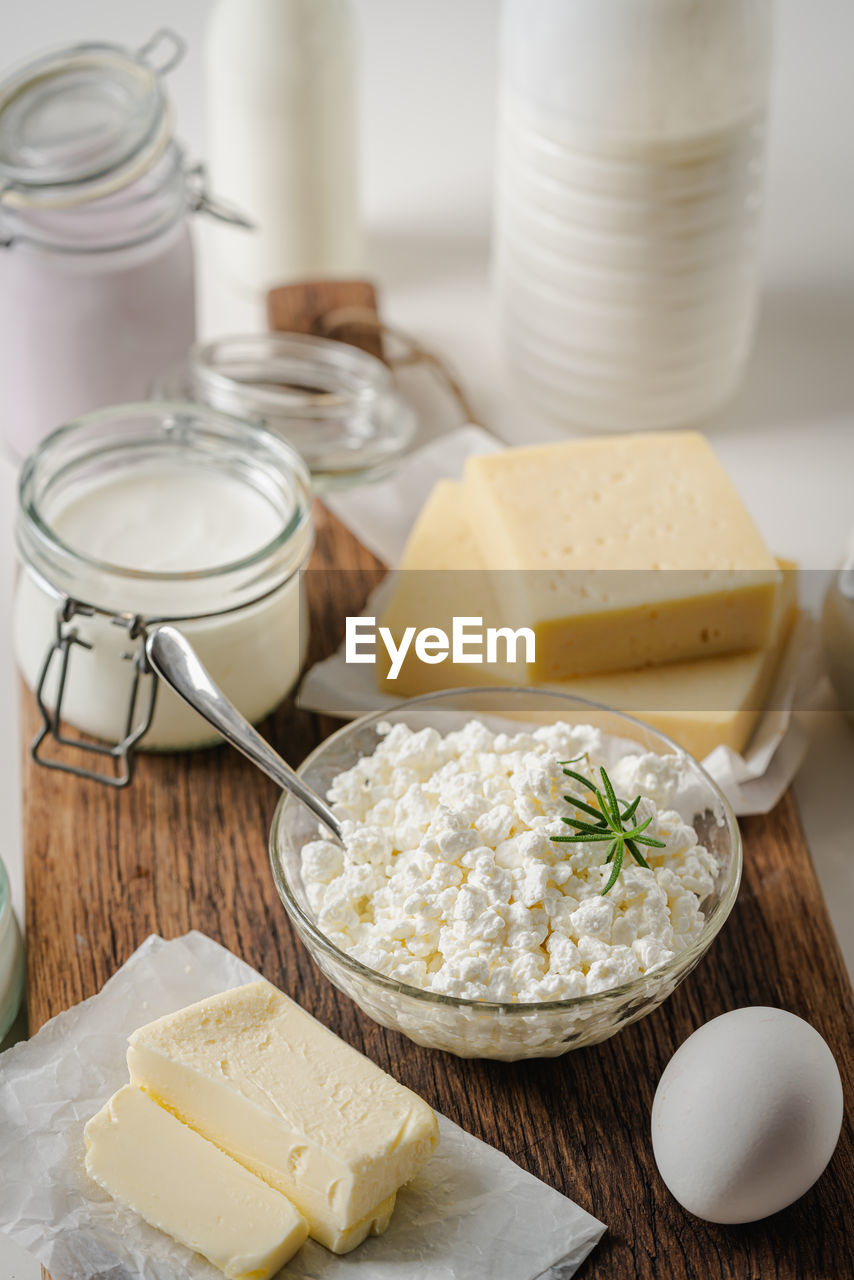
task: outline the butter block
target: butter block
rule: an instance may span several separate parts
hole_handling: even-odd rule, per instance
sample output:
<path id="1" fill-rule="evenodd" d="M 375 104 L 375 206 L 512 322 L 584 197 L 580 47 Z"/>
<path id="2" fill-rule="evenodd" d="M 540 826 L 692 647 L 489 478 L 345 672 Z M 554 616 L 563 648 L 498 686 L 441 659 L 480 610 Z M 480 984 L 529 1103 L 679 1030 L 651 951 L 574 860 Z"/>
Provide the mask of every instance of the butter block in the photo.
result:
<path id="1" fill-rule="evenodd" d="M 581 440 L 472 457 L 465 463 L 464 490 L 472 531 L 486 569 L 502 573 L 500 600 L 506 626 L 531 625 L 537 635 L 537 660 L 528 676 L 535 683 L 761 648 L 770 642 L 780 570 L 704 436 L 691 431 Z"/>
<path id="2" fill-rule="evenodd" d="M 341 1254 L 350 1252 L 360 1244 L 369 1236 L 379 1236 L 388 1228 L 396 1201 L 395 1192 L 364 1218 L 348 1228 L 340 1229 L 329 1227 L 322 1238 L 317 1237 L 332 1253 Z"/>
<path id="3" fill-rule="evenodd" d="M 120 1089 L 84 1127 L 87 1174 L 112 1196 L 132 1209 L 151 1225 L 207 1258 L 231 1280 L 270 1280 L 300 1248 L 308 1236 L 308 1224 L 291 1202 L 161 1107 L 137 1087 L 129 1084 Z"/>
<path id="4" fill-rule="evenodd" d="M 177 1116 L 292 1201 L 308 1220 L 310 1234 L 329 1248 L 343 1253 L 386 1224 L 392 1208 L 387 1203 L 430 1155 L 438 1139 L 437 1120 L 426 1103 L 332 1033 L 270 984 L 261 981 L 214 996 L 141 1028 L 130 1036 L 127 1057 L 131 1080 Z"/>

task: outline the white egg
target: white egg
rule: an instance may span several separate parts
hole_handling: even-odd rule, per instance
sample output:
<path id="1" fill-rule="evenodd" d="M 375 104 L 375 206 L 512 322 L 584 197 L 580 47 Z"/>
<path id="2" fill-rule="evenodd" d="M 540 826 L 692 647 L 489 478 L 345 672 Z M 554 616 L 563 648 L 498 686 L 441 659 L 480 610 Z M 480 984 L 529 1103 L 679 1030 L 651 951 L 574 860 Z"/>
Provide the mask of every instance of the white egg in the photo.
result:
<path id="1" fill-rule="evenodd" d="M 659 1082 L 652 1108 L 653 1151 L 659 1171 L 670 1192 L 689 1212 L 714 1223 L 752 1222 L 781 1210 L 804 1194 L 821 1175 L 832 1155 L 840 1133 L 843 1111 L 842 1085 L 838 1068 L 827 1043 L 811 1025 L 787 1011 L 766 1007 L 746 1007 L 721 1015 L 699 1028 L 674 1053 Z"/>

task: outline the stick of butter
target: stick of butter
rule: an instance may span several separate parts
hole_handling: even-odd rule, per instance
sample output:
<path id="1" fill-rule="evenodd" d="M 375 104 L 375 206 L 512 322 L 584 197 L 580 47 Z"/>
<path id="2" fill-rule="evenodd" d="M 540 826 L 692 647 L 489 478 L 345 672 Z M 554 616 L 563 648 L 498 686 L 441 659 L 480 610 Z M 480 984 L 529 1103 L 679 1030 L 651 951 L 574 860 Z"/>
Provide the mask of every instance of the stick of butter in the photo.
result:
<path id="1" fill-rule="evenodd" d="M 437 1120 L 426 1103 L 332 1033 L 271 985 L 262 980 L 212 997 L 138 1029 L 129 1039 L 128 1062 L 131 1080 L 186 1123 L 294 1202 L 308 1220 L 310 1234 L 335 1252 L 345 1252 L 387 1225 L 398 1187 L 410 1179 L 432 1151 L 438 1139 Z"/>
<path id="2" fill-rule="evenodd" d="M 153 1226 L 206 1257 L 231 1280 L 269 1280 L 301 1247 L 308 1235 L 308 1224 L 292 1203 L 161 1107 L 137 1087 L 127 1084 L 89 1121 L 84 1129 L 87 1173 L 109 1194 L 127 1205 Z"/>
<path id="3" fill-rule="evenodd" d="M 536 659 L 528 678 L 536 683 L 760 648 L 770 642 L 781 572 L 704 436 L 692 431 L 573 441 L 468 458 L 463 485 L 475 539 L 486 570 L 499 571 L 501 604 L 507 626 L 530 625 L 536 633 Z"/>

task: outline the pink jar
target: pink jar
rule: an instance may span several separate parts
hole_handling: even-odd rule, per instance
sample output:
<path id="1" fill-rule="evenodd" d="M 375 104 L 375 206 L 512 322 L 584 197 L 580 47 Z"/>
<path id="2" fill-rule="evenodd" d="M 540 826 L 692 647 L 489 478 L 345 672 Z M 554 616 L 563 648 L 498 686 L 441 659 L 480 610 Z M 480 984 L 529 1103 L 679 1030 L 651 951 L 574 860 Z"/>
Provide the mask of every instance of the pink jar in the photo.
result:
<path id="1" fill-rule="evenodd" d="M 189 169 L 173 135 L 172 113 L 161 79 L 184 53 L 181 40 L 163 31 L 137 52 L 105 44 L 71 46 L 27 64 L 0 82 L 0 383 L 3 387 L 0 428 L 12 453 L 24 457 L 59 423 L 112 403 L 144 399 L 154 375 L 183 356 L 195 338 L 194 264 L 187 212 L 207 206 L 197 170 Z"/>

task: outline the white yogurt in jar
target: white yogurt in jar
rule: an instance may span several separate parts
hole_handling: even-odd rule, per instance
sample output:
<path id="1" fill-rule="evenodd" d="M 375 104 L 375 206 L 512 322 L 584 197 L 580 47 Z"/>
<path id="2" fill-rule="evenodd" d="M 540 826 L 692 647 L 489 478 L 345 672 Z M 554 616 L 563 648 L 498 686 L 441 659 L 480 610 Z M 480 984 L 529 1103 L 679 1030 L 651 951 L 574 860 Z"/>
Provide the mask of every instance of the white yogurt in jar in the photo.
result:
<path id="1" fill-rule="evenodd" d="M 183 459 L 166 466 L 161 461 L 98 483 L 57 510 L 51 519 L 57 536 L 84 556 L 138 572 L 200 572 L 253 555 L 274 539 L 282 526 L 276 510 L 264 497 L 233 476 L 201 471 Z"/>
<path id="2" fill-rule="evenodd" d="M 99 609 L 92 617 L 78 610 L 66 625 L 84 643 L 72 645 L 61 719 L 86 733 L 113 744 L 124 738 L 139 640 L 111 614 L 138 615 L 149 624 L 169 618 L 185 633 L 214 679 L 250 721 L 257 721 L 275 708 L 297 680 L 305 649 L 300 573 L 311 545 L 307 476 L 296 454 L 267 433 L 207 411 L 157 404 L 120 408 L 79 422 L 49 438 L 24 470 L 18 533 L 24 563 L 14 608 L 14 650 L 26 682 L 35 689 L 56 630 L 58 609 L 67 597 Z M 158 689 L 154 721 L 140 744 L 147 749 L 182 749 L 210 743 L 215 736 L 203 720 L 166 687 Z M 56 704 L 60 655 L 55 654 L 46 689 L 47 704 Z M 148 676 L 142 682 L 135 723 L 140 721 L 147 698 Z M 37 520 L 50 530 L 47 548 Z M 124 438 L 120 430 L 128 418 L 133 428 Z M 176 432 L 171 410 L 181 417 Z M 66 467 L 69 441 L 74 458 Z"/>

